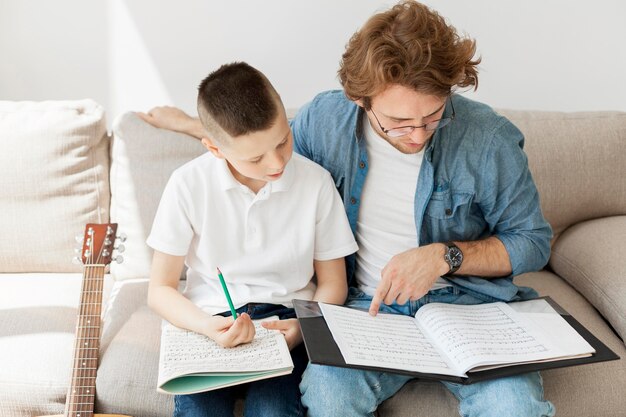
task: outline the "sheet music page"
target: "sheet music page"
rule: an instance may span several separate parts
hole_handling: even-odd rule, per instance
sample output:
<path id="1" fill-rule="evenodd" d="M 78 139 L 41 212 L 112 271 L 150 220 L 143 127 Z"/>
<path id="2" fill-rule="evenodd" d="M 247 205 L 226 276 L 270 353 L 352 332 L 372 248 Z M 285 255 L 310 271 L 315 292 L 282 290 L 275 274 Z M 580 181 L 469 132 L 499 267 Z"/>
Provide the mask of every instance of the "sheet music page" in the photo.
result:
<path id="1" fill-rule="evenodd" d="M 588 356 L 596 351 L 593 347 L 544 299 L 535 299 L 526 301 L 516 302 L 508 304 L 515 311 L 520 314 L 538 328 L 545 335 L 549 338 L 552 344 L 562 351 L 564 356 Z"/>
<path id="2" fill-rule="evenodd" d="M 453 368 L 440 350 L 431 344 L 419 327 L 413 317 L 380 313 L 374 317 L 370 316 L 368 312 L 323 303 L 319 303 L 327 324 L 343 356 L 346 363 L 350 364 L 397 369 L 419 372 L 463 376 L 463 373 Z"/>
<path id="3" fill-rule="evenodd" d="M 252 342 L 232 348 L 223 348 L 211 339 L 203 335 L 176 327 L 164 320 L 162 329 L 159 368 L 158 387 L 174 378 L 193 373 L 224 373 L 260 371 L 293 367 L 293 363 L 284 337 L 279 331 L 269 330 L 262 327 L 259 321 L 255 321 L 256 334 Z"/>
<path id="4" fill-rule="evenodd" d="M 432 303 L 420 308 L 415 318 L 421 323 L 427 333 L 436 340 L 452 360 L 465 371 L 480 365 L 531 361 L 545 359 L 554 355 L 559 356 L 559 351 L 542 333 L 505 303 L 493 303 L 478 305 L 459 305 Z"/>

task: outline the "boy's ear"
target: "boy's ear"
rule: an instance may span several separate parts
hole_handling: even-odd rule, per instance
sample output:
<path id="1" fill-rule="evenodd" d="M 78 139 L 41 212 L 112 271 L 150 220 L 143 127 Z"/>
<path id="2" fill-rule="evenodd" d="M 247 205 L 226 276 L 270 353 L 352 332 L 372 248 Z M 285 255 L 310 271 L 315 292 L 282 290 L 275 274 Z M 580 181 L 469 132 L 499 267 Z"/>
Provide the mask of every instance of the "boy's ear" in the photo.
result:
<path id="1" fill-rule="evenodd" d="M 218 146 L 216 146 L 212 140 L 208 138 L 204 137 L 200 140 L 205 148 L 215 156 L 221 159 L 225 159 L 224 155 L 221 152 Z"/>
<path id="2" fill-rule="evenodd" d="M 354 100 L 352 101 L 360 107 L 363 108 L 365 108 L 364 106 L 363 99 L 359 99 L 358 100 Z"/>

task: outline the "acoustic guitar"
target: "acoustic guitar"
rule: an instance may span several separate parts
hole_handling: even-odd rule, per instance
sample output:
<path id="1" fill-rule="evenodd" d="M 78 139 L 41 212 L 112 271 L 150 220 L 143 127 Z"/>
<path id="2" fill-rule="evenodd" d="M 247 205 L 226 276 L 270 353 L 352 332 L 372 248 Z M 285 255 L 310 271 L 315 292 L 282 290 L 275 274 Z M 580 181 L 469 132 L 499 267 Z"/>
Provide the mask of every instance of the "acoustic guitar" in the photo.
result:
<path id="1" fill-rule="evenodd" d="M 67 396 L 64 414 L 50 417 L 130 417 L 125 415 L 113 414 L 94 414 L 96 387 L 96 380 L 99 354 L 103 282 L 105 273 L 105 268 L 111 261 L 117 229 L 117 223 L 109 224 L 86 224 L 81 254 L 81 260 L 83 264 L 83 276 L 76 330 L 72 374 Z"/>

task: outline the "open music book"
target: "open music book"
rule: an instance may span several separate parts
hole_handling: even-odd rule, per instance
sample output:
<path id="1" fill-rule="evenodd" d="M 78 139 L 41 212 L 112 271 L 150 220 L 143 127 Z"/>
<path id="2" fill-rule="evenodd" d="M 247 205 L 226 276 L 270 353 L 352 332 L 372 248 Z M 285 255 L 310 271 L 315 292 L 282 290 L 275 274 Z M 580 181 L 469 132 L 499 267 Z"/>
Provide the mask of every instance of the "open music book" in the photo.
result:
<path id="1" fill-rule="evenodd" d="M 191 331 L 178 328 L 164 321 L 162 329 L 157 391 L 168 394 L 191 394 L 288 374 L 293 371 L 293 364 L 285 338 L 280 332 L 266 329 L 261 326 L 259 321 L 255 321 L 256 334 L 253 342 L 232 348 L 223 348 L 211 339 Z M 277 318 L 273 317 L 266 320 Z"/>
<path id="2" fill-rule="evenodd" d="M 588 357 L 595 353 L 595 349 L 543 299 L 514 303 L 493 303 L 478 305 L 458 305 L 433 303 L 420 308 L 414 317 L 380 313 L 374 318 L 367 312 L 334 305 L 319 303 L 319 307 L 345 362 L 345 366 L 395 370 L 412 373 L 444 375 L 467 378 L 467 373 L 522 364 Z M 305 340 L 315 349 L 313 341 L 307 339 L 307 332 L 303 324 Z"/>

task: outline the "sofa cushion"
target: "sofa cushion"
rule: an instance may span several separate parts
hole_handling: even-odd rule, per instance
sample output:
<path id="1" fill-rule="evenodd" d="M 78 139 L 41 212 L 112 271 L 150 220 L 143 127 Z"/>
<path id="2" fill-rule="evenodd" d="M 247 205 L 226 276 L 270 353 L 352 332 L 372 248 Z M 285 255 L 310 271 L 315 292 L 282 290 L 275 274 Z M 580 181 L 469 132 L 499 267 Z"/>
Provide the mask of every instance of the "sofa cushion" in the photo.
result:
<path id="1" fill-rule="evenodd" d="M 0 274 L 0 416 L 23 417 L 58 414 L 63 413 L 68 386 L 70 382 L 75 331 L 82 278 L 82 274 L 8 274 Z M 113 279 L 107 274 L 104 283 L 103 299 L 107 299 Z"/>
<path id="2" fill-rule="evenodd" d="M 553 402 L 558 416 L 597 416 L 610 417 L 620 415 L 626 408 L 626 398 L 623 394 L 623 389 L 626 385 L 626 360 L 622 360 L 543 371 L 545 398 Z M 543 271 L 521 275 L 515 279 L 517 284 L 533 287 L 542 295 L 549 295 L 575 318 L 622 358 L 626 357 L 626 347 L 605 322 L 595 309 L 578 293 L 559 277 L 549 272 Z M 397 395 L 388 400 L 381 405 L 379 415 L 383 417 L 404 417 L 419 415 L 434 417 L 458 416 L 458 401 L 438 382 L 414 380 L 406 384 Z"/>
<path id="3" fill-rule="evenodd" d="M 71 264 L 75 244 L 74 236 L 83 232 L 85 223 L 108 223 L 110 198 L 109 185 L 109 146 L 103 108 L 92 100 L 78 101 L 0 102 L 0 191 L 0 233 L 3 237 L 0 241 L 0 272 L 76 272 L 81 268 Z"/>
<path id="4" fill-rule="evenodd" d="M 589 300 L 611 324 L 622 338 L 626 341 L 626 258 L 623 253 L 626 248 L 626 216 L 616 216 L 584 222 L 573 226 L 565 231 L 554 244 L 550 261 L 550 265 L 555 272 L 566 280 Z"/>
<path id="5" fill-rule="evenodd" d="M 626 147 L 626 112 L 578 112 L 574 113 L 527 111 L 507 111 L 500 112 L 510 119 L 526 136 L 525 149 L 528 156 L 530 168 L 539 191 L 543 213 L 552 226 L 556 235 L 575 223 L 596 218 L 615 215 L 626 215 L 626 165 L 623 152 Z"/>
<path id="6" fill-rule="evenodd" d="M 113 128 L 111 179 L 111 219 L 119 224 L 119 230 L 127 235 L 126 250 L 123 264 L 113 264 L 111 270 L 116 279 L 144 278 L 149 276 L 152 252 L 145 242 L 152 226 L 153 219 L 165 185 L 173 170 L 206 151 L 199 141 L 186 135 L 153 127 L 142 120 L 134 113 L 130 112 L 121 115 L 114 121 Z"/>

